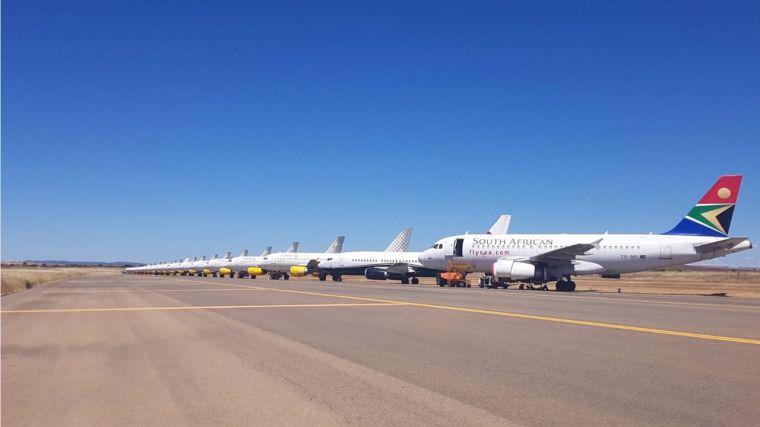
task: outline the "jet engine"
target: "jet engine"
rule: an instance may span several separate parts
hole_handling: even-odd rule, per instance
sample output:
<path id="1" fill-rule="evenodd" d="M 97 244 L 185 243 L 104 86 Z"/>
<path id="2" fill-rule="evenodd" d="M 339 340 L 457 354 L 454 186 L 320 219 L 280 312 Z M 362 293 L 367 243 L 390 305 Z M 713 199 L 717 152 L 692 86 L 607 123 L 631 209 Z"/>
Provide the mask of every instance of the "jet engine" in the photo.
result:
<path id="1" fill-rule="evenodd" d="M 291 266 L 289 270 L 290 275 L 294 277 L 302 277 L 308 274 L 308 268 L 303 266 Z"/>
<path id="2" fill-rule="evenodd" d="M 224 267 L 223 267 L 219 269 L 219 274 L 223 276 L 224 276 L 228 275 L 232 273 L 232 270 L 228 268 Z"/>
<path id="3" fill-rule="evenodd" d="M 365 270 L 365 278 L 372 280 L 387 280 L 388 276 L 385 270 L 377 268 L 372 267 Z"/>
<path id="4" fill-rule="evenodd" d="M 258 276 L 259 275 L 263 275 L 264 273 L 263 269 L 259 267 L 249 267 L 247 270 L 248 274 L 252 277 Z"/>
<path id="5" fill-rule="evenodd" d="M 545 269 L 527 261 L 505 260 L 499 260 L 493 264 L 492 269 L 493 276 L 498 280 L 504 279 L 513 281 L 518 280 L 532 281 L 534 280 L 538 281 L 543 279 Z"/>

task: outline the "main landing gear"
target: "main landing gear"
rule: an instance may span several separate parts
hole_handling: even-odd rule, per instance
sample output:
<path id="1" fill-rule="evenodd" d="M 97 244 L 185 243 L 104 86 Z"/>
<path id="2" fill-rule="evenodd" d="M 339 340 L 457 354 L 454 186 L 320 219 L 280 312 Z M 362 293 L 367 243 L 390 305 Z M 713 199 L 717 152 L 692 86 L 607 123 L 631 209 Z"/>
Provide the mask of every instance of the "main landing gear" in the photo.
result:
<path id="1" fill-rule="evenodd" d="M 576 286 L 575 282 L 571 281 L 569 275 L 556 282 L 555 290 L 559 292 L 571 292 L 575 291 Z"/>
<path id="2" fill-rule="evenodd" d="M 496 289 L 503 286 L 504 289 L 508 289 L 510 285 L 508 282 L 504 281 L 493 280 L 493 276 L 487 275 L 480 278 L 479 285 L 480 288 L 489 288 Z"/>
<path id="3" fill-rule="evenodd" d="M 284 280 L 289 280 L 290 276 L 286 273 L 271 272 L 269 275 L 271 280 L 278 280 L 281 278 Z"/>

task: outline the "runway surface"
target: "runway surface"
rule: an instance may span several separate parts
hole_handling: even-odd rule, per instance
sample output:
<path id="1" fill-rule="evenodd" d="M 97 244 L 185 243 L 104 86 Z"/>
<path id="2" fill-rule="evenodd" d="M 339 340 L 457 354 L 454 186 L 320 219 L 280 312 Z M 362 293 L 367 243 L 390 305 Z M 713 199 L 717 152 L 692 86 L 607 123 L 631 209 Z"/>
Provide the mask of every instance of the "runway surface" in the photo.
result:
<path id="1" fill-rule="evenodd" d="M 404 286 L 390 282 L 364 283 L 115 275 L 82 277 L 2 298 L 2 425 L 337 425 L 757 425 L 760 408 L 760 301 L 751 299 L 499 290 Z"/>

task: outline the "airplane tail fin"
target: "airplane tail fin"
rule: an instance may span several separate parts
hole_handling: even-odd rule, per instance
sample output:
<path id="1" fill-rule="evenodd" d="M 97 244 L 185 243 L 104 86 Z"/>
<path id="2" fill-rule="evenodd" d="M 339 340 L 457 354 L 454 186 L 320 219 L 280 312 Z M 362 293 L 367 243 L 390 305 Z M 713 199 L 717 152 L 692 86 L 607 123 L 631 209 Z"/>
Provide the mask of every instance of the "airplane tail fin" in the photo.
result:
<path id="1" fill-rule="evenodd" d="M 240 255 L 241 257 L 248 256 L 248 254 L 249 250 L 247 249 L 246 249 L 242 251 Z"/>
<path id="2" fill-rule="evenodd" d="M 501 215 L 491 227 L 487 232 L 487 234 L 502 235 L 508 233 L 509 226 L 511 221 L 511 215 Z"/>
<path id="3" fill-rule="evenodd" d="M 395 238 L 385 250 L 387 252 L 407 252 L 412 233 L 413 229 L 411 228 L 404 228 Z"/>
<path id="4" fill-rule="evenodd" d="M 269 246 L 265 248 L 260 255 L 261 257 L 266 256 L 272 253 L 272 248 L 273 247 Z"/>
<path id="5" fill-rule="evenodd" d="M 671 235 L 690 235 L 724 237 L 728 235 L 730 226 L 742 179 L 742 175 L 723 175 L 717 181 L 699 201 L 675 227 L 664 234 Z"/>
<path id="6" fill-rule="evenodd" d="M 329 246 L 325 252 L 326 253 L 341 253 L 342 251 L 343 244 L 345 239 L 345 236 L 337 236 L 336 240 Z"/>
<path id="7" fill-rule="evenodd" d="M 299 244 L 300 243 L 296 241 L 292 243 L 291 244 L 286 251 L 288 253 L 296 253 L 298 250 Z"/>

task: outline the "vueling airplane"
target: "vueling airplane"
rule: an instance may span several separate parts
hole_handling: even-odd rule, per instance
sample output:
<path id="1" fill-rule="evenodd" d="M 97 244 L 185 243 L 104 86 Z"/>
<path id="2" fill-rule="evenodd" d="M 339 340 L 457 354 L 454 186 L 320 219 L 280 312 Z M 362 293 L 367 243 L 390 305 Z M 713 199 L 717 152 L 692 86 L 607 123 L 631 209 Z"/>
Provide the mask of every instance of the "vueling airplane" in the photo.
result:
<path id="1" fill-rule="evenodd" d="M 342 282 L 342 275 L 364 275 L 370 279 L 387 280 L 385 279 L 400 280 L 407 285 L 411 277 L 413 283 L 418 283 L 415 272 L 409 269 L 416 267 L 426 270 L 417 260 L 418 253 L 407 252 L 413 229 L 405 227 L 393 240 L 384 251 L 370 251 L 338 253 L 324 256 L 312 264 L 313 268 L 318 271 L 319 280 L 324 281 L 328 274 L 332 276 L 333 281 Z M 420 276 L 424 273 L 420 270 Z"/>
<path id="2" fill-rule="evenodd" d="M 320 281 L 325 281 L 328 274 L 332 276 L 333 281 L 340 282 L 343 275 L 364 275 L 367 279 L 376 280 L 399 280 L 403 284 L 419 284 L 419 277 L 435 277 L 439 270 L 427 268 L 418 261 L 419 252 L 407 252 L 413 228 L 404 228 L 384 251 L 345 252 L 324 258 L 316 265 Z M 486 233 L 490 235 L 502 235 L 507 233 L 511 219 L 511 215 L 501 215 Z"/>
<path id="3" fill-rule="evenodd" d="M 231 263 L 228 267 L 231 271 L 231 278 L 236 272 L 239 278 L 245 277 L 246 275 L 253 279 L 257 276 L 265 273 L 259 265 L 265 256 L 270 255 L 272 247 L 268 246 L 259 256 L 248 256 L 248 251 L 246 250 L 239 256 L 232 259 Z"/>
<path id="4" fill-rule="evenodd" d="M 660 234 L 528 234 L 500 236 L 471 234 L 445 237 L 420 254 L 419 262 L 428 268 L 462 272 L 484 272 L 492 282 L 505 287 L 514 282 L 523 282 L 542 285 L 545 290 L 547 282 L 556 280 L 556 291 L 574 291 L 575 283 L 570 279 L 574 275 L 600 274 L 607 278 L 617 278 L 623 273 L 650 270 L 715 258 L 753 248 L 747 237 L 727 237 L 743 176 L 722 176 L 676 226 L 667 232 Z M 439 285 L 444 286 L 446 282 L 438 278 Z"/>
<path id="5" fill-rule="evenodd" d="M 259 265 L 263 272 L 269 274 L 270 278 L 276 280 L 282 278 L 289 281 L 290 276 L 301 277 L 310 273 L 310 268 L 307 266 L 311 261 L 319 259 L 327 254 L 341 253 L 345 236 L 338 236 L 334 242 L 330 245 L 324 253 L 301 253 L 295 252 L 274 253 L 263 257 Z M 295 242 L 297 250 L 297 242 Z"/>

